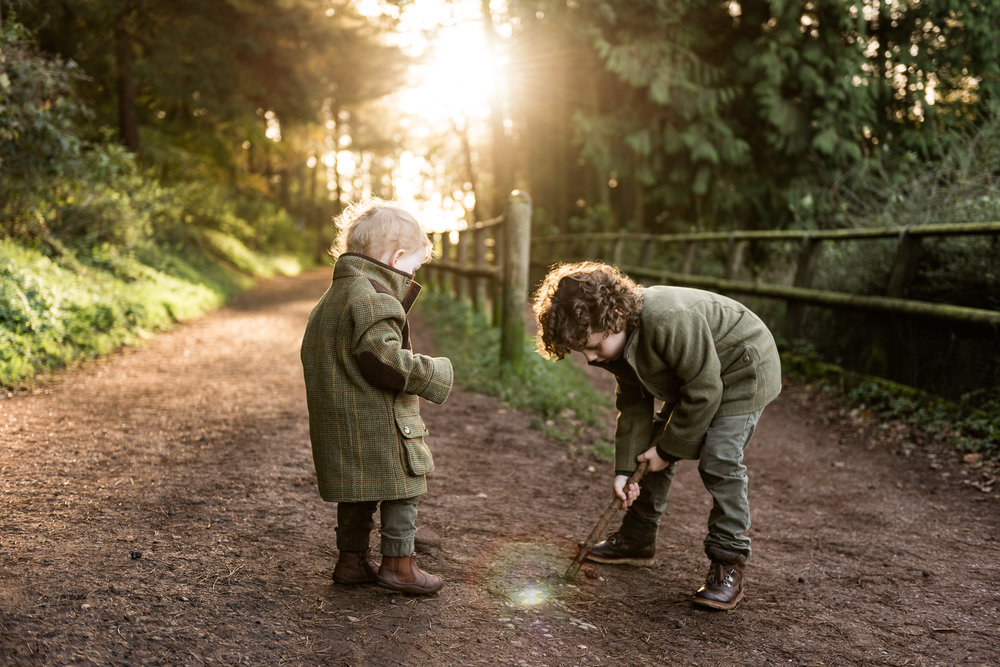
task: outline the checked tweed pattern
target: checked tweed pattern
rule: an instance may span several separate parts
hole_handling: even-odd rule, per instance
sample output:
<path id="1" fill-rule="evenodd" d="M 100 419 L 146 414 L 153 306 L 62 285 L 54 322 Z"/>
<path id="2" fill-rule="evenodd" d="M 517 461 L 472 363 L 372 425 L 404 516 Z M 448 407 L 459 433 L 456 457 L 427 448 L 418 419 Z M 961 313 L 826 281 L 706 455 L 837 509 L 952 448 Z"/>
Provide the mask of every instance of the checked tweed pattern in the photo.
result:
<path id="1" fill-rule="evenodd" d="M 311 311 L 302 343 L 301 354 L 309 414 L 310 438 L 321 498 L 333 502 L 360 502 L 409 498 L 426 492 L 426 474 L 434 469 L 431 452 L 424 440 L 428 432 L 419 414 L 419 397 L 441 404 L 448 398 L 454 380 L 450 359 L 413 353 L 410 349 L 406 314 L 421 288 L 410 276 L 366 256 L 344 253 L 335 264 L 331 286 Z"/>

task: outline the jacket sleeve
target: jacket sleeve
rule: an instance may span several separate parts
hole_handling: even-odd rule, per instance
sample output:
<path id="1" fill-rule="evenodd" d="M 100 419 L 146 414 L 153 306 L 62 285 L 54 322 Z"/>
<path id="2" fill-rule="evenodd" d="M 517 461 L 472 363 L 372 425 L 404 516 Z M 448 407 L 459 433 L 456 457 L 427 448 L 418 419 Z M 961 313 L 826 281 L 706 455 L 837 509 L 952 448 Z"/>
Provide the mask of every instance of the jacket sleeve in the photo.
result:
<path id="1" fill-rule="evenodd" d="M 355 305 L 356 339 L 352 350 L 362 374 L 369 383 L 383 390 L 413 394 L 435 403 L 443 403 L 450 393 L 454 380 L 452 364 L 448 358 L 415 354 L 402 346 L 402 328 L 405 321 L 405 313 L 399 302 L 390 295 L 374 294 L 371 298 Z"/>
<path id="2" fill-rule="evenodd" d="M 616 408 L 618 412 L 615 436 L 615 474 L 631 475 L 638 464 L 635 458 L 649 447 L 653 432 L 653 416 L 654 400 L 652 395 L 647 392 L 637 383 L 619 380 L 616 389 Z"/>
<path id="3" fill-rule="evenodd" d="M 668 365 L 673 368 L 681 382 L 679 400 L 673 409 L 659 445 L 664 452 L 681 459 L 695 459 L 699 457 L 701 444 L 722 399 L 723 386 L 720 362 L 716 351 L 713 334 L 707 320 L 699 313 L 688 310 L 682 310 L 675 313 L 674 327 L 659 327 L 655 344 Z"/>

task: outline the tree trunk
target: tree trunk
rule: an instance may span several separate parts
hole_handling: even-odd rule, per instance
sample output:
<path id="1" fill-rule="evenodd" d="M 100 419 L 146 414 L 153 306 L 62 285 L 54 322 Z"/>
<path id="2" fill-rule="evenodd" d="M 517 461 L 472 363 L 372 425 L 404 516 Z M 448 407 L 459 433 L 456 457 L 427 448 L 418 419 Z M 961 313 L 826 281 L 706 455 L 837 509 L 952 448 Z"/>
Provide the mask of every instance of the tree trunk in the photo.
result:
<path id="1" fill-rule="evenodd" d="M 134 23 L 134 8 L 129 4 L 117 18 L 114 30 L 119 119 L 119 132 L 122 143 L 134 154 L 139 153 L 139 139 L 138 116 L 136 104 L 136 87 L 133 72 L 133 35 L 131 29 Z"/>
<path id="2" fill-rule="evenodd" d="M 470 185 L 473 196 L 474 204 L 472 214 L 472 222 L 485 220 L 482 214 L 482 205 L 480 201 L 480 194 L 478 191 L 476 174 L 472 158 L 472 151 L 468 133 L 468 120 L 466 119 L 465 125 L 461 128 L 453 121 L 453 129 L 460 139 L 465 170 L 465 179 Z"/>
<path id="3" fill-rule="evenodd" d="M 331 118 L 333 125 L 331 129 L 332 133 L 333 167 L 334 188 L 335 196 L 334 207 L 335 215 L 339 215 L 343 208 L 343 197 L 342 186 L 339 173 L 339 141 L 341 132 L 339 114 L 339 106 L 335 104 L 332 109 Z"/>
<path id="4" fill-rule="evenodd" d="M 496 215 L 506 209 L 508 196 L 513 188 L 513 177 L 508 143 L 504 126 L 504 119 L 503 96 L 497 91 L 492 102 L 490 114 L 492 130 L 494 183 L 491 215 Z M 497 43 L 497 38 L 490 9 L 490 0 L 482 0 L 481 4 L 487 50 L 489 58 L 496 59 Z"/>

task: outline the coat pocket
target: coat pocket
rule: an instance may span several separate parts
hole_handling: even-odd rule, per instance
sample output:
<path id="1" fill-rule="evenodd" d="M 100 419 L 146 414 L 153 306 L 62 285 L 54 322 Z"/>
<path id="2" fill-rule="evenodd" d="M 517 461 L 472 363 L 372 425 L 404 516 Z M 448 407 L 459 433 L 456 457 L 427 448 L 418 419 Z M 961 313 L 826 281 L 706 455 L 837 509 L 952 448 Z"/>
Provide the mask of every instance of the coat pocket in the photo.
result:
<path id="1" fill-rule="evenodd" d="M 435 468 L 430 450 L 424 441 L 424 437 L 429 433 L 419 414 L 418 399 L 415 395 L 409 395 L 401 394 L 396 400 L 394 408 L 397 430 L 403 444 L 407 471 L 409 475 L 420 476 L 430 472 Z"/>
<path id="2" fill-rule="evenodd" d="M 724 370 L 722 374 L 725 396 L 728 401 L 751 399 L 757 391 L 758 381 L 759 354 L 756 348 L 749 346 L 733 349 L 738 355 Z"/>
<path id="3" fill-rule="evenodd" d="M 434 470 L 434 464 L 431 452 L 429 448 L 425 443 L 422 438 L 415 440 L 404 440 L 403 444 L 408 471 L 411 475 L 418 476 L 428 474 Z"/>

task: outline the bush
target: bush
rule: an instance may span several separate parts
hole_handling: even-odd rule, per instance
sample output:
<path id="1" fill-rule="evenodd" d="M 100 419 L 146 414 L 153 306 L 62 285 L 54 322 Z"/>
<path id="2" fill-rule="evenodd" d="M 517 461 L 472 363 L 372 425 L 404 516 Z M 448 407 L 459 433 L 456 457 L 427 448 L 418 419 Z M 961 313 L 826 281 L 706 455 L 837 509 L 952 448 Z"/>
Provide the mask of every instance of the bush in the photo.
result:
<path id="1" fill-rule="evenodd" d="M 1000 110 L 998 106 L 973 135 L 944 136 L 940 144 L 950 148 L 937 162 L 904 161 L 887 166 L 872 158 L 857 172 L 844 178 L 839 187 L 818 204 L 825 212 L 826 227 L 878 227 L 969 222 L 986 222 L 1000 220 Z M 997 307 L 996 295 L 1000 289 L 1000 271 L 996 270 L 996 246 L 995 239 L 975 236 L 944 240 L 931 238 L 924 244 L 910 296 L 986 308 Z M 880 294 L 884 291 L 895 250 L 895 241 L 827 244 L 814 284 L 819 289 Z M 800 215 L 800 225 L 807 228 L 814 226 L 810 210 Z"/>
<path id="2" fill-rule="evenodd" d="M 36 373 L 56 368 L 78 359 L 100 355 L 210 310 L 253 283 L 252 277 L 295 273 L 310 260 L 312 244 L 285 211 L 263 198 L 259 192 L 221 185 L 226 176 L 214 172 L 206 179 L 183 174 L 184 181 L 166 182 L 150 167 L 140 168 L 132 154 L 118 144 L 113 130 L 83 128 L 90 111 L 78 102 L 72 86 L 82 78 L 74 64 L 40 55 L 30 32 L 11 20 L 0 24 L 0 384 L 9 386 L 29 382 Z M 184 154 L 191 164 L 197 164 L 197 155 Z"/>

